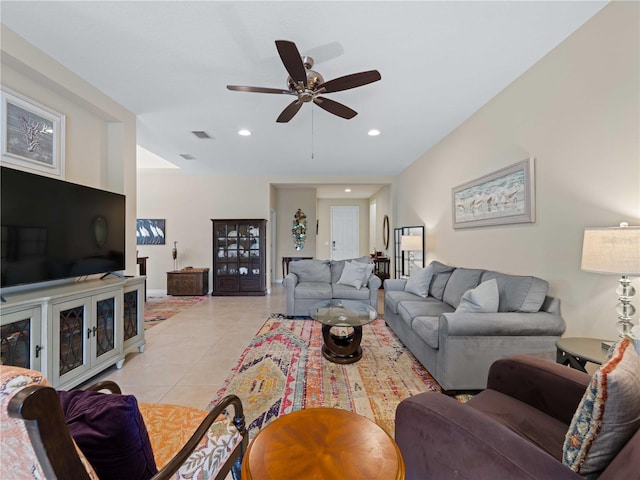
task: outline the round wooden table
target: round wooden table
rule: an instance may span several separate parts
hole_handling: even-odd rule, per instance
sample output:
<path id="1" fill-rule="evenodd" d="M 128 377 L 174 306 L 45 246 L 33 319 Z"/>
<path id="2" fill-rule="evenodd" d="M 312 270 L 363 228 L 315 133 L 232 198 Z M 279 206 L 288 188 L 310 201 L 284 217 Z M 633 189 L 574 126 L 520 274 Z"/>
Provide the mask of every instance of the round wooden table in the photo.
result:
<path id="1" fill-rule="evenodd" d="M 250 443 L 242 464 L 242 480 L 281 480 L 285 479 L 308 480 L 357 479 L 378 480 L 401 480 L 405 478 L 405 468 L 403 458 L 394 440 L 379 426 L 367 418 L 345 410 L 330 408 L 310 408 L 284 415 L 262 429 Z"/>

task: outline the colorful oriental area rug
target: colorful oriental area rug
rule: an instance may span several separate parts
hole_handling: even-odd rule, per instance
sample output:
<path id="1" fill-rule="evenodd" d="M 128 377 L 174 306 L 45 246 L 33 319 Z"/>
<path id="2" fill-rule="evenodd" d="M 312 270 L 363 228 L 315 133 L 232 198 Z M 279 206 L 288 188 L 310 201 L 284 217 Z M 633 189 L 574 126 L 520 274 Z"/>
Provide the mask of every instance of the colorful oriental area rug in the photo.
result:
<path id="1" fill-rule="evenodd" d="M 281 415 L 305 408 L 320 407 L 332 407 L 353 411 L 374 421 L 393 436 L 395 409 L 402 399 L 425 391 L 440 391 L 439 385 L 385 324 L 381 318 L 363 327 L 362 359 L 350 365 L 339 365 L 326 360 L 321 353 L 322 339 L 322 325 L 314 320 L 288 319 L 279 315 L 269 318 L 243 353 L 222 387 L 210 404 L 209 409 L 226 394 L 236 394 L 242 400 L 250 437 L 255 436 L 259 430 Z"/>
<path id="2" fill-rule="evenodd" d="M 178 313 L 187 309 L 203 300 L 205 296 L 160 296 L 156 297 L 149 297 L 145 303 L 144 325 L 145 331 Z"/>

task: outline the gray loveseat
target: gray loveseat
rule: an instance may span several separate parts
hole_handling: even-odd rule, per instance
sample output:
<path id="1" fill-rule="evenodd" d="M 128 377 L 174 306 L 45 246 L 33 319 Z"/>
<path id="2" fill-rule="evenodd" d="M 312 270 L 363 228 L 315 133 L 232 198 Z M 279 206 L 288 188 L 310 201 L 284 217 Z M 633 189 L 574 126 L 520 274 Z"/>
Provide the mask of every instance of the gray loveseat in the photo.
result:
<path id="1" fill-rule="evenodd" d="M 547 296 L 548 282 L 535 277 L 508 275 L 493 271 L 450 267 L 434 260 L 429 267 L 433 275 L 429 283 L 426 297 L 405 291 L 406 279 L 391 279 L 384 282 L 385 296 L 384 317 L 387 324 L 445 390 L 477 390 L 486 388 L 487 374 L 492 363 L 498 359 L 517 354 L 533 354 L 555 360 L 555 343 L 565 330 L 565 324 L 560 315 L 560 299 Z M 493 278 L 497 284 L 497 313 L 456 312 L 464 293 Z"/>
<path id="2" fill-rule="evenodd" d="M 376 275 L 370 273 L 364 284 L 359 288 L 352 286 L 338 283 L 341 278 L 345 263 L 353 261 L 369 265 L 370 261 L 368 257 L 362 257 L 358 259 L 335 261 L 313 259 L 309 260 L 299 260 L 290 264 L 290 271 L 283 281 L 286 297 L 286 316 L 308 316 L 311 307 L 315 304 L 324 300 L 337 299 L 357 300 L 367 303 L 378 311 L 378 291 L 382 283 Z"/>

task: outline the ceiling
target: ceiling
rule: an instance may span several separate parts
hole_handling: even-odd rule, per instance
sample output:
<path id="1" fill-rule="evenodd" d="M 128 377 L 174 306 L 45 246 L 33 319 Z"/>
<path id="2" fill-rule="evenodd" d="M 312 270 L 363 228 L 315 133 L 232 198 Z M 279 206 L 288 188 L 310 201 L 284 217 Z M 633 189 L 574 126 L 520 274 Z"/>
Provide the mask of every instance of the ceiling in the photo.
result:
<path id="1" fill-rule="evenodd" d="M 608 2 L 597 1 L 506 1 L 500 2 L 464 1 L 353 1 L 292 2 L 278 1 L 141 1 L 31 2 L 2 0 L 1 22 L 138 116 L 138 145 L 187 172 L 228 174 L 245 173 L 275 176 L 390 176 L 397 175 L 588 20 Z M 314 68 L 328 80 L 359 71 L 378 69 L 383 80 L 362 87 L 325 95 L 360 113 L 349 121 L 307 103 L 289 123 L 275 123 L 279 113 L 293 100 L 292 96 L 228 91 L 227 84 L 285 88 L 287 75 L 273 42 L 280 39 L 295 41 L 300 53 L 315 58 Z M 206 131 L 213 138 L 204 140 L 194 137 L 192 130 Z M 236 134 L 243 127 L 253 133 L 247 138 Z M 372 127 L 381 131 L 379 137 L 366 135 Z M 196 160 L 184 160 L 179 154 L 191 154 Z"/>

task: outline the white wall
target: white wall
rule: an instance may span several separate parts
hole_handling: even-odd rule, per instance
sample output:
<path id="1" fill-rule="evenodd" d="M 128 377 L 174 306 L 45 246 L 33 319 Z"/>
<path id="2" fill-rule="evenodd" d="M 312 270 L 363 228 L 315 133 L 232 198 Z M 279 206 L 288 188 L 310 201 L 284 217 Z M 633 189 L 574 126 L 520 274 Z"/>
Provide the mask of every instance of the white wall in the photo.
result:
<path id="1" fill-rule="evenodd" d="M 580 264 L 583 229 L 588 226 L 617 226 L 622 220 L 637 226 L 640 222 L 640 179 L 639 16 L 640 4 L 636 2 L 613 2 L 401 174 L 398 182 L 397 197 L 398 225 L 425 224 L 427 240 L 427 261 L 435 259 L 454 265 L 497 270 L 514 274 L 535 275 L 550 281 L 550 294 L 560 297 L 568 336 L 616 337 L 616 277 L 581 272 Z M 537 218 L 535 223 L 496 227 L 452 230 L 451 188 L 487 174 L 530 156 L 536 157 Z"/>
<path id="2" fill-rule="evenodd" d="M 136 190 L 136 121 L 134 115 L 40 51 L 6 27 L 0 26 L 2 56 L 1 60 L 2 74 L 1 81 L 3 85 L 65 115 L 66 119 L 65 153 L 65 180 L 72 182 L 125 194 L 127 198 L 126 239 L 126 274 L 136 273 L 135 246 Z"/>

